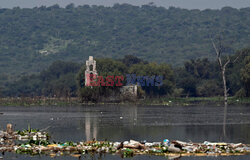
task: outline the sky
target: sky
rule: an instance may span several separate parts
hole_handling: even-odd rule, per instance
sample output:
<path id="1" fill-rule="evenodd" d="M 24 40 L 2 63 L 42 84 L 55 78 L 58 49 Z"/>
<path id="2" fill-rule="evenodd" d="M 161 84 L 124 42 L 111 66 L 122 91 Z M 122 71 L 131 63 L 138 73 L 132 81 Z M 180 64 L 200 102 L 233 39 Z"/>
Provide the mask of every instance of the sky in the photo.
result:
<path id="1" fill-rule="evenodd" d="M 219 9 L 223 7 L 228 6 L 235 8 L 239 8 L 250 7 L 250 0 L 0 0 L 0 8 L 11 8 L 19 6 L 19 7 L 24 8 L 30 8 L 42 6 L 42 5 L 49 6 L 56 4 L 58 4 L 62 7 L 64 7 L 69 4 L 73 3 L 76 5 L 82 5 L 87 4 L 92 5 L 96 5 L 113 6 L 113 4 L 118 3 L 126 3 L 136 5 L 140 5 L 147 4 L 151 2 L 155 2 L 153 3 L 158 6 L 162 6 L 168 8 L 169 6 L 173 6 L 182 8 L 191 9 L 209 9 L 207 8 L 214 9 Z"/>

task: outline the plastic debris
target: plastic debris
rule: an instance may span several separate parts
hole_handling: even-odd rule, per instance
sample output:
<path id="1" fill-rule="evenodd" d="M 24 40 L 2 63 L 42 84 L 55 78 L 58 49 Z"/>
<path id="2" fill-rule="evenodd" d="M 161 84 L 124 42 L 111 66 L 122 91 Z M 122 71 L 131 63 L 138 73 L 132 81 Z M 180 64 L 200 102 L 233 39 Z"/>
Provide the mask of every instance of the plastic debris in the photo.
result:
<path id="1" fill-rule="evenodd" d="M 116 142 L 112 145 L 117 148 L 120 144 L 121 146 L 121 142 Z"/>
<path id="2" fill-rule="evenodd" d="M 176 145 L 172 144 L 168 147 L 168 151 L 171 152 L 176 153 L 180 153 L 181 152 L 180 148 L 175 147 L 175 146 Z"/>
<path id="3" fill-rule="evenodd" d="M 149 142 L 145 143 L 145 146 L 148 147 L 152 147 L 153 145 L 153 143 L 147 143 Z"/>
<path id="4" fill-rule="evenodd" d="M 80 157 L 81 154 L 87 154 L 88 152 L 101 153 L 120 154 L 124 157 L 131 157 L 137 154 L 147 154 L 169 156 L 169 158 L 194 155 L 198 156 L 215 155 L 219 155 L 224 156 L 231 155 L 250 154 L 250 149 L 248 145 L 240 143 L 226 143 L 222 142 L 216 143 L 206 141 L 203 143 L 197 143 L 178 141 L 179 140 L 171 141 L 167 140 L 169 139 L 164 139 L 163 142 L 149 142 L 145 141 L 141 143 L 141 142 L 133 140 L 121 142 L 98 141 L 94 140 L 92 141 L 73 143 L 75 142 L 55 143 L 57 142 L 50 143 L 47 133 L 29 129 L 29 130 L 20 131 L 8 133 L 4 131 L 0 131 L 0 152 L 14 152 L 19 154 L 24 153 L 33 155 L 40 154 L 44 154 L 52 157 L 64 155 L 69 155 L 75 157 Z M 19 138 L 22 142 L 20 144 Z"/>
<path id="5" fill-rule="evenodd" d="M 154 147 L 160 147 L 162 143 L 160 142 L 154 142 L 152 143 Z"/>
<path id="6" fill-rule="evenodd" d="M 170 145 L 170 141 L 168 139 L 164 139 L 163 141 L 163 145 L 168 146 Z"/>

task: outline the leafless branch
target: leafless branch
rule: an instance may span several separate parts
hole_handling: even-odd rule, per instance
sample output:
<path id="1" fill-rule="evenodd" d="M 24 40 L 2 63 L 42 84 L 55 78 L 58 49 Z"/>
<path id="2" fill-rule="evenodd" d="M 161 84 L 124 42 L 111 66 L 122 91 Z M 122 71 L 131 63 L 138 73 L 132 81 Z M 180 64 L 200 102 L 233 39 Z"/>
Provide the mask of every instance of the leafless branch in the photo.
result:
<path id="1" fill-rule="evenodd" d="M 240 53 L 233 61 L 233 63 L 235 63 L 241 55 L 243 53 Z"/>
<path id="2" fill-rule="evenodd" d="M 214 39 L 211 39 L 213 46 L 216 52 L 217 58 L 217 60 L 219 64 L 220 70 L 222 70 L 222 63 L 220 58 L 221 54 L 219 50 L 217 48 L 213 40 Z"/>
<path id="3" fill-rule="evenodd" d="M 230 59 L 228 55 L 227 57 L 227 61 L 224 65 L 223 67 L 226 68 L 226 66 L 230 63 Z"/>
<path id="4" fill-rule="evenodd" d="M 216 46 L 213 40 L 214 39 L 211 39 L 212 43 L 217 55 L 218 58 L 219 54 L 219 51 L 218 51 Z"/>

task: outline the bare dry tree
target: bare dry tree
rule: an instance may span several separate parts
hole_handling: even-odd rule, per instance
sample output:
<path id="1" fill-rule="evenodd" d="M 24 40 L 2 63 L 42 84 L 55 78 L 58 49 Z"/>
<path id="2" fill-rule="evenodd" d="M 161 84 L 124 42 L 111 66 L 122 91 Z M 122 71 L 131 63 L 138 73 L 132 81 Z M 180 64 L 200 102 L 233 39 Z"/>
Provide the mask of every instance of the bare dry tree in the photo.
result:
<path id="1" fill-rule="evenodd" d="M 211 39 L 213 46 L 215 50 L 217 58 L 216 56 L 216 58 L 219 65 L 219 67 L 220 69 L 223 82 L 224 96 L 224 104 L 227 105 L 228 99 L 228 91 L 227 87 L 225 74 L 226 68 L 226 66 L 230 63 L 230 59 L 228 55 L 227 57 L 227 61 L 223 64 L 222 60 L 221 56 L 222 58 L 222 45 L 220 40 L 219 43 L 218 49 L 213 39 Z"/>
<path id="2" fill-rule="evenodd" d="M 226 78 L 225 74 L 227 65 L 230 63 L 235 63 L 239 57 L 240 55 L 240 54 L 233 60 L 230 59 L 228 55 L 227 54 L 227 59 L 224 63 L 222 60 L 223 48 L 221 41 L 221 39 L 219 39 L 219 43 L 220 44 L 216 45 L 213 39 L 211 39 L 213 46 L 214 50 L 215 48 L 217 62 L 218 62 L 222 78 L 223 83 L 224 95 L 224 102 L 225 106 L 227 105 L 228 101 L 228 93 L 229 89 L 227 87 Z"/>

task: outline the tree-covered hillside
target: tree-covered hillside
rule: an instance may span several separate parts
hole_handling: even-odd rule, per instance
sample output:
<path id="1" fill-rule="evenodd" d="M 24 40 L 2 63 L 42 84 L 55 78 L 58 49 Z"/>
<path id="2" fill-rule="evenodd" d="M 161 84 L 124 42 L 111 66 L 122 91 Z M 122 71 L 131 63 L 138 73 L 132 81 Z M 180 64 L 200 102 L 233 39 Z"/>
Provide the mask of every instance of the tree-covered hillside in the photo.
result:
<path id="1" fill-rule="evenodd" d="M 59 60 L 82 62 L 90 55 L 101 58 L 102 57 L 120 58 L 130 54 L 149 61 L 164 62 L 175 65 L 179 65 L 189 59 L 194 59 L 203 57 L 214 58 L 214 52 L 209 38 L 221 33 L 227 45 L 225 48 L 228 53 L 233 53 L 234 50 L 249 46 L 250 38 L 250 8 L 244 8 L 239 10 L 227 7 L 220 10 L 190 10 L 175 8 L 166 9 L 162 7 L 158 7 L 147 5 L 140 7 L 125 4 L 121 5 L 116 4 L 112 7 L 94 6 L 84 6 L 74 7 L 74 5 L 69 5 L 65 8 L 61 8 L 56 5 L 49 7 L 42 7 L 30 9 L 22 9 L 18 8 L 8 9 L 0 9 L 0 82 L 14 78 L 18 75 L 23 75 L 41 71 L 54 61 Z"/>
<path id="2" fill-rule="evenodd" d="M 123 76 L 125 80 L 121 80 L 124 86 L 132 81 L 127 79 L 127 74 L 136 75 L 136 78 L 132 78 L 138 82 L 137 84 L 142 86 L 138 88 L 138 94 L 141 97 L 166 97 L 206 97 L 219 96 L 223 95 L 223 85 L 218 63 L 215 61 L 210 61 L 206 58 L 186 61 L 183 67 L 172 68 L 166 63 L 157 64 L 148 62 L 131 55 L 127 55 L 121 59 L 116 60 L 107 58 L 100 58 L 96 59 L 98 76 L 103 76 L 103 83 L 107 82 L 107 76 Z M 82 100 L 93 101 L 91 100 L 98 101 L 105 99 L 107 100 L 116 96 L 120 96 L 120 92 L 121 86 L 112 85 L 110 86 L 101 86 L 101 82 L 97 78 L 96 84 L 100 85 L 93 85 L 93 88 L 85 86 L 85 75 L 86 65 L 72 62 L 56 61 L 49 66 L 49 67 L 38 74 L 27 76 L 23 76 L 18 80 L 7 82 L 4 87 L 0 87 L 0 97 L 58 97 L 56 98 L 65 97 L 74 97 L 79 96 Z M 250 97 L 250 48 L 246 48 L 229 57 L 231 59 L 238 57 L 235 62 L 231 61 L 226 70 L 226 76 L 229 96 L 244 97 Z M 162 85 L 158 86 L 149 84 L 147 78 L 144 79 L 142 76 L 146 76 L 149 78 L 153 76 L 162 76 Z M 114 84 L 119 82 L 116 78 L 113 78 Z M 225 61 L 227 57 L 223 57 L 223 61 Z M 158 81 L 156 77 L 155 82 Z"/>

